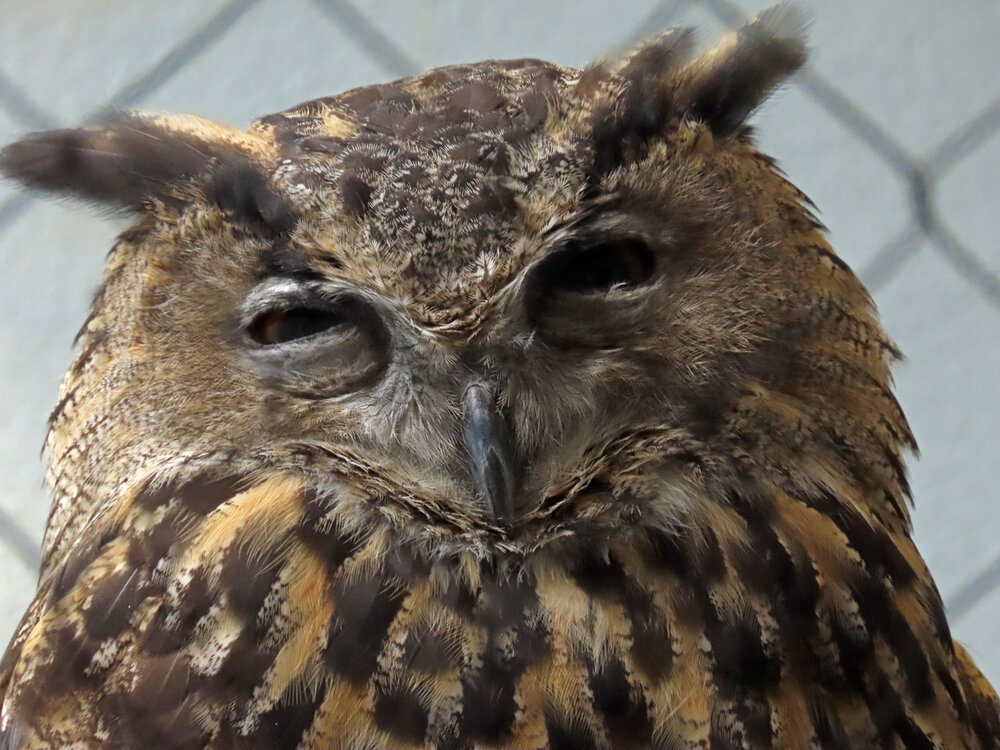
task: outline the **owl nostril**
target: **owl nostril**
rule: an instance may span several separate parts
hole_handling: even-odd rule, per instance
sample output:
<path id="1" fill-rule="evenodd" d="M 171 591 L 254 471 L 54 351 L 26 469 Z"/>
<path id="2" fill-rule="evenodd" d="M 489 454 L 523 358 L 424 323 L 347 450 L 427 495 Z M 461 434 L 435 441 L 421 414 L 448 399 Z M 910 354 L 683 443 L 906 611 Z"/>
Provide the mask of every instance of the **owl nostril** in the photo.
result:
<path id="1" fill-rule="evenodd" d="M 508 525 L 514 518 L 513 500 L 515 475 L 512 458 L 512 447 L 508 430 L 504 420 L 497 407 L 495 398 L 487 387 L 481 383 L 474 383 L 467 388 L 464 395 L 463 437 L 470 464 L 469 468 L 477 490 L 487 505 L 493 520 L 500 525 Z"/>

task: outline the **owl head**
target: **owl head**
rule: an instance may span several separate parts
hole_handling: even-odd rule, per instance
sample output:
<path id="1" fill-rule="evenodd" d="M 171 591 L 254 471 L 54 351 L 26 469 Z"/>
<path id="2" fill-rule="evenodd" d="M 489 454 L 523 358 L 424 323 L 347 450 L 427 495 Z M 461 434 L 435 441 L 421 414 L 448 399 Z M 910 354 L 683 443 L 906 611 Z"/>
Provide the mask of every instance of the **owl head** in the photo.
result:
<path id="1" fill-rule="evenodd" d="M 305 103 L 236 131 L 192 117 L 133 113 L 90 127 L 31 135 L 2 151 L 2 170 L 26 185 L 132 213 L 136 220 L 110 252 L 103 285 L 79 337 L 79 356 L 65 379 L 47 443 L 56 502 L 46 544 L 50 557 L 129 486 L 196 481 L 209 496 L 221 477 L 299 476 L 318 497 L 332 497 L 360 523 L 382 525 L 437 550 L 471 549 L 526 554 L 562 538 L 684 523 L 705 488 L 717 495 L 734 481 L 749 487 L 777 474 L 808 484 L 833 474 L 877 491 L 904 487 L 899 450 L 913 440 L 889 390 L 887 362 L 896 351 L 880 329 L 866 291 L 826 242 L 805 198 L 754 145 L 747 117 L 804 60 L 801 17 L 778 5 L 706 53 L 694 56 L 690 31 L 673 31 L 578 71 L 527 58 L 454 66 Z"/>

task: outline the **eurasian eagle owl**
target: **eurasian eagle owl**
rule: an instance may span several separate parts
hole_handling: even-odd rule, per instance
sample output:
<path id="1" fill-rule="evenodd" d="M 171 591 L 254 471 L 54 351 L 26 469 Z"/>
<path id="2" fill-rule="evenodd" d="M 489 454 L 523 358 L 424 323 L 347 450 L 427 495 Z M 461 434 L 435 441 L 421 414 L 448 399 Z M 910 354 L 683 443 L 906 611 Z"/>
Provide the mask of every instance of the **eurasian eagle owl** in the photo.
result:
<path id="1" fill-rule="evenodd" d="M 1 748 L 787 748 L 996 748 L 1000 717 L 994 692 L 951 636 L 934 583 L 911 539 L 903 455 L 914 440 L 890 388 L 888 364 L 897 354 L 858 279 L 830 248 L 807 200 L 754 145 L 746 118 L 805 59 L 798 14 L 777 6 L 704 55 L 693 56 L 690 33 L 676 30 L 579 71 L 528 58 L 454 66 L 305 103 L 238 131 L 189 117 L 128 113 L 100 126 L 31 135 L 3 150 L 2 169 L 23 184 L 134 212 L 136 222 L 116 243 L 53 416 L 47 446 L 54 499 L 39 590 L 0 666 Z"/>

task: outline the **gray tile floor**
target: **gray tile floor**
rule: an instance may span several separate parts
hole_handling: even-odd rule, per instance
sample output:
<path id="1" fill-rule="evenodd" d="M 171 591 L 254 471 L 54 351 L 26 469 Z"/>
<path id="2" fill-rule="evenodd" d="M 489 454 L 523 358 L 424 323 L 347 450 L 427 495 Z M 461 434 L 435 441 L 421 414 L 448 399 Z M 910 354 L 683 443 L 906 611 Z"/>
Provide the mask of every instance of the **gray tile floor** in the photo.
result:
<path id="1" fill-rule="evenodd" d="M 910 358 L 896 369 L 898 392 L 922 447 L 922 460 L 912 463 L 916 537 L 948 603 L 956 635 L 969 645 L 992 680 L 1000 684 L 1000 650 L 995 646 L 1000 608 L 1000 493 L 994 472 L 1000 446 L 1000 247 L 994 238 L 1000 183 L 1000 6 L 992 0 L 842 0 L 834 4 L 813 0 L 812 66 L 757 116 L 761 142 L 819 206 L 836 247 L 870 285 L 888 329 Z M 576 66 L 666 25 L 693 23 L 709 38 L 761 5 L 753 0 L 619 0 L 614 9 L 599 0 L 517 0 L 483 3 L 472 0 L 148 0 L 91 0 L 83 2 L 0 0 L 0 141 L 34 129 L 87 121 L 109 106 L 178 110 L 241 124 L 261 114 L 372 81 L 402 76 L 426 66 L 493 57 L 537 56 Z M 33 590 L 37 550 L 47 510 L 38 450 L 72 340 L 100 277 L 103 257 L 120 225 L 73 207 L 37 202 L 0 185 L 0 566 L 0 642 L 12 631 Z"/>

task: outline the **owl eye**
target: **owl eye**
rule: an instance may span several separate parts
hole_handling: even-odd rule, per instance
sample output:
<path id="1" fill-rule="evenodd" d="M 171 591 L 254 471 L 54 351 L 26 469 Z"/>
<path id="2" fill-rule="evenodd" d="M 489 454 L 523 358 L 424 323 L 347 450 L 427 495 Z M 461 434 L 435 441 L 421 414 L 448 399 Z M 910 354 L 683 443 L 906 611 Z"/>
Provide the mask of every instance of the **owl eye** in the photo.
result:
<path id="1" fill-rule="evenodd" d="M 332 310 L 300 308 L 272 309 L 258 315 L 250 324 L 248 332 L 252 340 L 264 346 L 272 346 L 313 336 L 343 323 L 343 316 Z"/>
<path id="2" fill-rule="evenodd" d="M 390 362 L 391 336 L 377 304 L 342 284 L 313 279 L 271 277 L 249 292 L 237 319 L 238 330 L 237 339 L 245 353 L 244 363 L 271 387 L 284 390 L 296 398 L 321 399 L 344 394 L 371 385 Z"/>
<path id="3" fill-rule="evenodd" d="M 629 288 L 641 285 L 652 277 L 655 267 L 653 251 L 640 240 L 631 238 L 621 238 L 586 246 L 580 249 L 570 248 L 560 251 L 544 263 L 540 269 L 541 285 L 548 290 L 581 293 L 592 293 L 607 292 L 614 288 Z"/>

